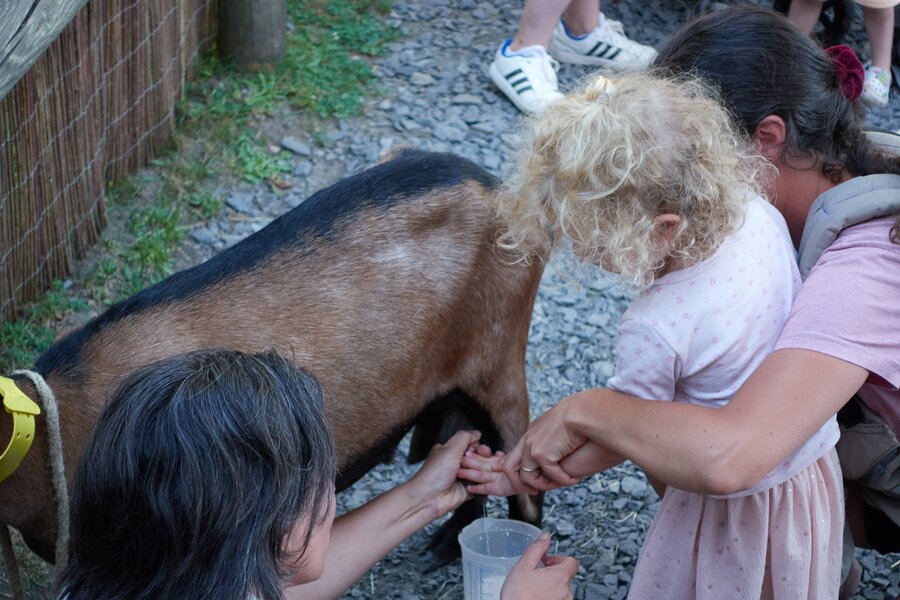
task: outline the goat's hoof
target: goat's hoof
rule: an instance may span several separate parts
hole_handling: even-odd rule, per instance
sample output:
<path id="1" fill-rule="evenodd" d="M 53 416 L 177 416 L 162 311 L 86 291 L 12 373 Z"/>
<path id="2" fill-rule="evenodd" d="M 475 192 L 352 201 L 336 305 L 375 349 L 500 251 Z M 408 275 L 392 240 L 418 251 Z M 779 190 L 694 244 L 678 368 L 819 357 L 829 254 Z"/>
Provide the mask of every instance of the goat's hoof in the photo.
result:
<path id="1" fill-rule="evenodd" d="M 461 552 L 457 538 L 458 530 L 446 530 L 444 525 L 441 529 L 437 532 L 428 545 L 429 555 L 430 561 L 423 570 L 423 574 L 428 574 L 456 561 L 461 556 Z"/>
<path id="2" fill-rule="evenodd" d="M 431 560 L 422 573 L 428 574 L 457 560 L 461 555 L 461 550 L 458 541 L 458 535 L 460 531 L 460 526 L 459 519 L 450 518 L 434 533 L 427 546 Z"/>

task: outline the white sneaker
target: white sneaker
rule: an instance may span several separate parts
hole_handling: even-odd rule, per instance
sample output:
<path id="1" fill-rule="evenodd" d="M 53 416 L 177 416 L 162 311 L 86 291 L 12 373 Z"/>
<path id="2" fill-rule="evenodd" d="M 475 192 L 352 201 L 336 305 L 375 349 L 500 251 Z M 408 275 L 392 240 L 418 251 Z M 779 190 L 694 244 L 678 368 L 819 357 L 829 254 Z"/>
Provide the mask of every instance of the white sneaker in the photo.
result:
<path id="1" fill-rule="evenodd" d="M 582 36 L 575 37 L 570 34 L 562 20 L 557 23 L 550 46 L 550 54 L 559 61 L 577 64 L 598 66 L 617 66 L 629 68 L 640 68 L 648 66 L 657 55 L 653 48 L 630 40 L 624 33 L 621 23 L 607 18 L 601 14 L 598 26 L 592 31 Z"/>
<path id="2" fill-rule="evenodd" d="M 891 74 L 887 71 L 878 67 L 867 65 L 865 69 L 865 77 L 863 89 L 861 96 L 862 101 L 868 104 L 883 107 L 888 104 L 891 84 Z"/>
<path id="3" fill-rule="evenodd" d="M 538 45 L 526 47 L 514 53 L 507 51 L 512 40 L 508 39 L 501 44 L 497 51 L 489 70 L 491 78 L 500 90 L 523 112 L 533 114 L 540 114 L 548 105 L 562 96 L 558 89 L 556 71 L 560 65 L 550 57 L 542 46 Z"/>

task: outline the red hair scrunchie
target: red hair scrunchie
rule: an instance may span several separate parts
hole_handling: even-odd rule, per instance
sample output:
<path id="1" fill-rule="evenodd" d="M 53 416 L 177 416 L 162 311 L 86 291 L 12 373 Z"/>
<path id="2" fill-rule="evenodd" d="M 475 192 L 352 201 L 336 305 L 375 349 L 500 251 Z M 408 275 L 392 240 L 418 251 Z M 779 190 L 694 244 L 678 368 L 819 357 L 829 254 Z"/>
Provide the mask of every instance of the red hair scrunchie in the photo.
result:
<path id="1" fill-rule="evenodd" d="M 853 49 L 842 44 L 829 47 L 825 49 L 832 61 L 838 74 L 838 79 L 845 97 L 852 102 L 856 101 L 862 93 L 865 76 L 864 68 Z"/>

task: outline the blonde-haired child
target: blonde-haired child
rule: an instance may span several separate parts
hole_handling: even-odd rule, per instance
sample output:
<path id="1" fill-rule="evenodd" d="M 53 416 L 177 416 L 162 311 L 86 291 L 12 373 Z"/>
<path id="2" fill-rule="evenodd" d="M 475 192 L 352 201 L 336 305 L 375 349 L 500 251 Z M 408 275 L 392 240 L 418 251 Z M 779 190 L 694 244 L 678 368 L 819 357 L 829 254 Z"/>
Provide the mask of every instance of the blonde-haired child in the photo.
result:
<path id="1" fill-rule="evenodd" d="M 701 83 L 632 73 L 612 79 L 597 75 L 580 90 L 551 105 L 533 126 L 517 172 L 500 208 L 509 226 L 500 244 L 543 259 L 567 237 L 578 257 L 620 275 L 641 290 L 619 325 L 616 372 L 607 387 L 638 397 L 722 407 L 773 348 L 801 282 L 784 218 L 755 191 L 762 164 L 732 129 L 727 113 Z M 842 476 L 834 449 L 839 432 L 832 419 L 757 485 L 732 495 L 711 496 L 668 487 L 646 538 L 630 589 L 631 598 L 821 598 L 834 596 L 839 585 L 843 516 Z M 468 488 L 473 493 L 500 495 L 559 487 L 531 464 L 502 472 L 504 457 L 482 446 L 464 457 L 459 476 L 475 483 Z M 560 462 L 553 480 L 573 482 L 625 460 L 590 441 L 578 440 L 582 445 Z"/>

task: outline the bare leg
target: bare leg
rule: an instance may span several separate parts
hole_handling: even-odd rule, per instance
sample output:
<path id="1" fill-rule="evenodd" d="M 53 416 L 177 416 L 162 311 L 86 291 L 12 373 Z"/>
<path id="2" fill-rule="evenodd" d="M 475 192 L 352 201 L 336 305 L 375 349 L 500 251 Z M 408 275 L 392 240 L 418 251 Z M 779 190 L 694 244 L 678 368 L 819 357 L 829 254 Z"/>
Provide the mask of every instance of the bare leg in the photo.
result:
<path id="1" fill-rule="evenodd" d="M 789 20 L 795 24 L 800 30 L 811 33 L 822 11 L 823 3 L 821 0 L 792 0 L 788 15 Z"/>
<path id="2" fill-rule="evenodd" d="M 576 36 L 580 36 L 592 31 L 597 27 L 599 20 L 599 7 L 600 3 L 596 0 L 572 0 L 568 7 L 563 14 L 563 18 L 569 32 Z"/>
<path id="3" fill-rule="evenodd" d="M 873 66 L 879 67 L 890 73 L 894 23 L 894 8 L 876 8 L 864 7 L 864 22 L 870 45 Z"/>
<path id="4" fill-rule="evenodd" d="M 511 43 L 509 49 L 514 52 L 529 46 L 540 45 L 548 49 L 554 28 L 564 10 L 566 10 L 572 0 L 526 0 L 518 30 Z M 574 0 L 580 2 L 585 0 Z"/>

